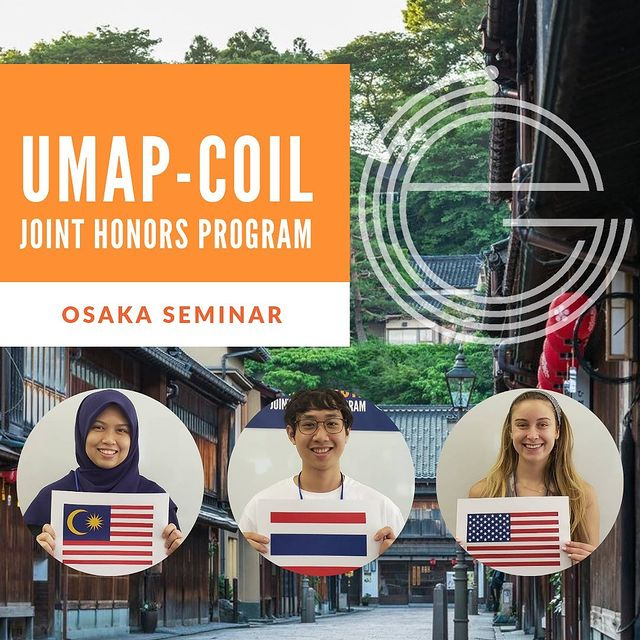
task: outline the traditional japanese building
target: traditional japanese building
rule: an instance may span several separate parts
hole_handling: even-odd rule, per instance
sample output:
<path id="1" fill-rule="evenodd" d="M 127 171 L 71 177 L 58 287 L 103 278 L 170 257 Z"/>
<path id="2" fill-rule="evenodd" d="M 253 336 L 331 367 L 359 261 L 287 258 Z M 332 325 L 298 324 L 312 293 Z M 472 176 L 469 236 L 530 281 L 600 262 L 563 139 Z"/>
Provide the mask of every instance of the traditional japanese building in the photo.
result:
<path id="1" fill-rule="evenodd" d="M 491 142 L 491 180 L 495 183 L 513 182 L 513 189 L 493 192 L 493 200 L 507 202 L 512 219 L 538 221 L 527 229 L 515 228 L 505 246 L 497 246 L 489 261 L 492 270 L 490 296 L 514 296 L 530 304 L 541 299 L 530 293 L 555 280 L 557 290 L 585 294 L 598 314 L 592 335 L 580 337 L 582 321 L 590 309 L 584 309 L 563 338 L 570 357 L 551 382 L 552 388 L 572 395 L 599 416 L 620 448 L 626 483 L 621 513 L 611 532 L 591 557 L 554 579 L 516 579 L 519 623 L 538 637 L 555 638 L 632 639 L 640 634 L 637 607 L 640 584 L 638 568 L 638 470 L 640 466 L 639 437 L 639 321 L 640 123 L 637 107 L 640 90 L 640 4 L 629 0 L 607 4 L 593 0 L 489 0 L 482 29 L 487 62 L 496 70 L 500 96 L 518 98 L 522 106 L 498 107 L 516 114 L 532 116 L 531 106 L 543 108 L 550 114 L 533 118 L 555 130 L 566 144 L 521 120 L 494 119 Z M 545 337 L 543 313 L 541 337 L 525 338 L 526 330 L 504 323 L 503 335 L 507 340 L 496 348 L 496 391 L 549 385 L 548 377 L 540 367 Z M 530 188 L 534 184 L 556 185 L 547 190 Z M 524 310 L 518 319 L 532 319 Z"/>
<path id="2" fill-rule="evenodd" d="M 445 298 L 463 294 L 478 294 L 485 284 L 484 263 L 480 255 L 470 254 L 462 255 L 429 255 L 420 256 L 421 264 L 413 266 L 425 285 Z M 453 338 L 448 338 L 436 329 L 438 321 L 434 312 L 432 319 L 425 310 L 421 309 L 422 318 L 418 319 L 403 313 L 388 315 L 385 322 L 384 335 L 385 342 L 392 344 L 413 344 L 450 342 Z M 442 310 L 444 304 L 432 296 L 426 294 L 420 289 L 415 292 L 436 311 Z M 478 308 L 478 317 L 468 319 L 477 322 L 482 310 Z M 442 288 L 441 282 L 447 283 L 447 288 Z"/>
<path id="3" fill-rule="evenodd" d="M 235 411 L 245 400 L 244 393 L 218 377 L 180 349 L 138 348 L 12 348 L 2 348 L 0 386 L 2 414 L 0 441 L 0 541 L 5 551 L 0 556 L 0 630 L 24 637 L 103 638 L 122 634 L 140 627 L 140 606 L 144 600 L 159 602 L 159 625 L 166 626 L 205 623 L 217 615 L 218 581 L 221 570 L 219 546 L 225 531 L 236 531 L 236 526 L 228 507 L 226 489 L 226 470 L 233 439 Z M 205 493 L 197 522 L 181 547 L 160 565 L 144 572 L 121 577 L 103 578 L 80 573 L 55 562 L 36 544 L 22 521 L 15 489 L 16 469 L 20 451 L 31 429 L 47 410 L 70 395 L 95 388 L 123 388 L 146 394 L 167 405 L 186 425 L 195 441 L 203 461 Z"/>
<path id="4" fill-rule="evenodd" d="M 224 579 L 232 584 L 234 578 L 238 580 L 238 610 L 243 619 L 267 619 L 288 617 L 298 615 L 301 577 L 274 565 L 258 554 L 246 541 L 238 531 L 230 532 L 223 533 Z M 245 360 L 264 362 L 268 357 L 267 351 L 260 347 L 244 348 L 190 348 L 185 350 L 207 366 L 209 370 L 246 395 L 247 402 L 237 407 L 235 419 L 234 442 L 240 436 L 243 429 L 257 413 L 282 394 L 250 376 L 245 371 Z"/>
<path id="5" fill-rule="evenodd" d="M 402 532 L 396 541 L 377 562 L 377 566 L 365 567 L 363 574 L 363 591 L 370 587 L 369 593 L 381 604 L 429 603 L 433 601 L 433 589 L 437 583 L 446 584 L 446 572 L 451 570 L 456 551 L 455 540 L 448 531 L 441 514 L 436 496 L 436 472 L 442 446 L 455 420 L 451 407 L 436 405 L 380 405 L 380 409 L 385 412 L 403 434 L 410 450 L 415 469 L 415 493 L 411 512 Z"/>

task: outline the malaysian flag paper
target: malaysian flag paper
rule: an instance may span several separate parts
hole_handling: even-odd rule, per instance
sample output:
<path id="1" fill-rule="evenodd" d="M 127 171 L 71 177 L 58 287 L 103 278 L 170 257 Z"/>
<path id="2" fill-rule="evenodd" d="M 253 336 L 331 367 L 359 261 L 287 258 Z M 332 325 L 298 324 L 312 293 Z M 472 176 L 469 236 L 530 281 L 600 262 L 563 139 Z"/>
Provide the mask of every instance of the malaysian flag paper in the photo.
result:
<path id="1" fill-rule="evenodd" d="M 262 500 L 258 509 L 259 532 L 270 537 L 269 553 L 264 556 L 284 568 L 309 575 L 338 575 L 362 566 L 378 557 L 380 543 L 373 540 L 374 534 L 384 526 L 375 515 L 376 510 L 369 501 L 327 500 Z"/>
<path id="2" fill-rule="evenodd" d="M 531 497 L 468 499 L 458 499 L 457 536 L 469 554 L 484 564 L 514 575 L 542 575 L 562 570 L 572 565 L 571 561 L 561 548 L 564 543 L 570 540 L 569 500 L 566 496 L 556 497 Z"/>
<path id="3" fill-rule="evenodd" d="M 140 571 L 157 563 L 166 557 L 162 532 L 168 521 L 168 495 L 163 493 L 153 494 L 125 494 L 52 491 L 51 522 L 56 535 L 54 556 L 64 564 L 80 571 L 97 575 L 123 575 Z"/>

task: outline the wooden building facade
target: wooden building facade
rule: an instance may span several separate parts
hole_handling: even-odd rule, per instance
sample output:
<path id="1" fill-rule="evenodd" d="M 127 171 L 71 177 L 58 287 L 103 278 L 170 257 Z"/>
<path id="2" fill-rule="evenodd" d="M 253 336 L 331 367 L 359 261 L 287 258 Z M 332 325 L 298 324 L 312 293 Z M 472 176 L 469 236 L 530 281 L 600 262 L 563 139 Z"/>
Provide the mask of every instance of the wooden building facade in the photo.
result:
<path id="1" fill-rule="evenodd" d="M 216 550 L 222 529 L 236 529 L 227 504 L 226 473 L 233 436 L 235 410 L 245 399 L 244 394 L 215 375 L 179 349 L 139 348 L 4 348 L 2 352 L 0 385 L 2 406 L 0 460 L 3 488 L 0 506 L 0 533 L 2 544 L 11 551 L 0 555 L 0 618 L 8 633 L 34 637 L 103 638 L 124 633 L 140 627 L 140 605 L 146 600 L 160 603 L 159 624 L 163 626 L 189 625 L 208 622 L 217 611 L 219 562 Z M 99 578 L 71 570 L 50 559 L 35 542 L 22 521 L 15 492 L 15 469 L 24 439 L 42 415 L 65 397 L 95 388 L 125 388 L 143 393 L 167 405 L 187 425 L 200 451 L 205 472 L 205 495 L 197 522 L 182 546 L 160 565 L 144 572 L 123 577 Z"/>
<path id="2" fill-rule="evenodd" d="M 377 560 L 377 582 L 371 595 L 381 604 L 416 604 L 433 602 L 433 589 L 437 583 L 447 584 L 446 573 L 452 569 L 456 551 L 455 541 L 448 531 L 439 508 L 436 491 L 436 470 L 442 446 L 455 420 L 451 407 L 436 405 L 381 405 L 380 409 L 386 413 L 403 435 L 410 450 L 415 470 L 415 493 L 412 508 L 402 533 L 386 553 Z"/>
<path id="3" fill-rule="evenodd" d="M 514 190 L 491 193 L 494 200 L 507 202 L 512 218 L 554 221 L 522 232 L 517 228 L 489 254 L 490 296 L 520 296 L 530 304 L 538 299 L 526 293 L 541 288 L 555 277 L 563 290 L 580 291 L 592 301 L 597 311 L 597 325 L 589 340 L 567 340 L 567 348 L 579 359 L 574 386 L 558 387 L 581 401 L 601 419 L 619 448 L 625 476 L 622 510 L 611 532 L 589 559 L 553 578 L 515 580 L 520 625 L 538 637 L 603 640 L 640 638 L 637 606 L 640 587 L 638 566 L 640 510 L 638 500 L 640 389 L 639 361 L 640 185 L 640 117 L 637 110 L 640 88 L 640 3 L 629 0 L 607 4 L 593 0 L 489 0 L 482 28 L 487 64 L 496 68 L 500 96 L 520 99 L 521 107 L 510 109 L 519 115 L 532 115 L 528 105 L 543 107 L 573 129 L 568 150 L 580 158 L 588 188 L 531 190 L 529 184 L 576 184 L 580 174 L 568 151 L 541 131 L 516 120 L 494 119 L 490 151 L 491 182 L 512 182 Z M 496 391 L 537 386 L 543 339 L 525 339 L 524 331 L 504 323 L 503 334 L 508 340 L 496 347 Z M 585 251 L 571 257 L 578 242 L 584 242 Z M 537 120 L 552 127 L 551 118 L 536 116 Z M 593 227 L 599 225 L 603 233 L 600 241 Z M 587 249 L 596 249 L 590 258 Z"/>
<path id="4" fill-rule="evenodd" d="M 225 579 L 230 586 L 234 578 L 238 578 L 238 610 L 243 619 L 273 619 L 299 615 L 299 602 L 301 590 L 301 577 L 270 562 L 257 553 L 240 534 L 226 534 L 219 542 L 227 557 Z M 247 402 L 239 406 L 236 412 L 234 429 L 229 430 L 230 438 L 238 438 L 245 427 L 258 412 L 282 395 L 279 391 L 248 375 L 245 369 L 245 361 L 249 359 L 259 362 L 265 362 L 270 354 L 262 347 L 197 348 L 186 349 L 188 353 L 229 384 L 246 394 Z M 229 559 L 231 555 L 236 555 L 238 567 L 234 569 Z"/>

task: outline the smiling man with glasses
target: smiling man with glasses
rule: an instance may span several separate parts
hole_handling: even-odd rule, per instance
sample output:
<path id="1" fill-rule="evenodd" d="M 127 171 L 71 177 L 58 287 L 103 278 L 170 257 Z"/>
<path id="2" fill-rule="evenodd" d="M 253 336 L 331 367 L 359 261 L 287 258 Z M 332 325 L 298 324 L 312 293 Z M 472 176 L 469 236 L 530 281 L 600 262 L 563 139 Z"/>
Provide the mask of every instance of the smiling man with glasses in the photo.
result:
<path id="1" fill-rule="evenodd" d="M 284 416 L 288 438 L 296 448 L 302 463 L 300 472 L 277 483 L 260 492 L 249 501 L 239 520 L 239 527 L 252 547 L 262 553 L 268 553 L 269 538 L 257 532 L 257 514 L 260 501 L 273 499 L 310 500 L 326 499 L 331 500 L 367 501 L 375 503 L 380 521 L 386 524 L 376 532 L 374 538 L 380 544 L 379 555 L 389 548 L 404 525 L 404 519 L 398 508 L 390 499 L 379 492 L 345 475 L 340 469 L 340 460 L 348 440 L 353 421 L 353 415 L 345 398 L 339 392 L 329 389 L 300 391 L 292 395 L 285 409 Z"/>

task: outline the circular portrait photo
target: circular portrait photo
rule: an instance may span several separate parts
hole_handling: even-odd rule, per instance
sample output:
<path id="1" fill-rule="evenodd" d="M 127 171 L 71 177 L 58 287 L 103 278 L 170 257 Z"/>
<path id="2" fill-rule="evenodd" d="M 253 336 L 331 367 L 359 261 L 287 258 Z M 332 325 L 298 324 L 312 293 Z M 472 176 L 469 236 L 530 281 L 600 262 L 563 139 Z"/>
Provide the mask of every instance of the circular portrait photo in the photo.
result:
<path id="1" fill-rule="evenodd" d="M 36 425 L 26 441 L 18 466 L 18 497 L 25 523 L 33 533 L 38 544 L 55 559 L 77 570 L 95 575 L 117 576 L 138 572 L 157 564 L 178 548 L 196 521 L 203 496 L 203 468 L 197 448 L 186 427 L 172 411 L 154 399 L 133 391 L 105 389 L 79 394 L 69 398 L 50 410 Z"/>
<path id="2" fill-rule="evenodd" d="M 470 555 L 491 568 L 513 575 L 544 575 L 565 569 L 589 556 L 606 536 L 616 520 L 622 499 L 623 477 L 619 453 L 615 443 L 598 417 L 575 400 L 555 392 L 535 390 L 518 390 L 498 394 L 474 407 L 455 426 L 443 447 L 437 473 L 437 495 L 447 526 Z"/>
<path id="3" fill-rule="evenodd" d="M 386 551 L 400 533 L 409 514 L 413 500 L 415 476 L 411 455 L 402 434 L 388 417 L 372 403 L 351 394 L 328 389 L 299 391 L 288 398 L 278 399 L 257 414 L 243 431 L 234 449 L 229 466 L 229 496 L 232 510 L 242 532 L 251 546 L 275 564 L 293 571 L 310 575 L 336 575 L 364 566 Z"/>

